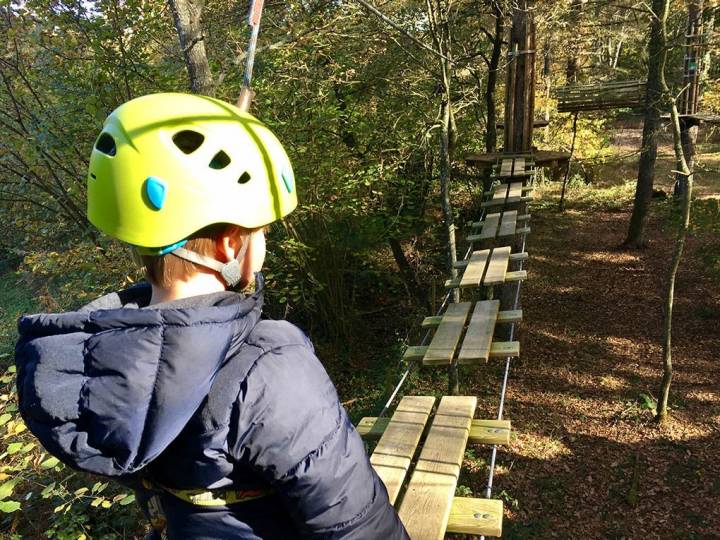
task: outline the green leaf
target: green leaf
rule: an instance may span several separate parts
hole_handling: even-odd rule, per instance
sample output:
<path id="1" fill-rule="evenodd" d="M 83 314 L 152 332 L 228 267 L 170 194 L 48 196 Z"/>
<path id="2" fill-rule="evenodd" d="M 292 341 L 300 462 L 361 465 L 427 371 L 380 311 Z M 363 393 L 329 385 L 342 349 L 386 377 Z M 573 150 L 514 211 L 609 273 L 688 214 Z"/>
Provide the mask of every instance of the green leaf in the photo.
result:
<path id="1" fill-rule="evenodd" d="M 52 493 L 55 487 L 56 484 L 57 483 L 53 482 L 47 486 L 42 490 L 41 495 L 44 498 L 48 498 Z"/>
<path id="2" fill-rule="evenodd" d="M 14 512 L 19 509 L 20 509 L 21 505 L 18 501 L 0 501 L 0 511 L 6 513 L 10 513 Z"/>
<path id="3" fill-rule="evenodd" d="M 118 502 L 121 506 L 125 506 L 135 501 L 135 496 L 134 494 L 130 494 Z"/>
<path id="4" fill-rule="evenodd" d="M 10 456 L 17 453 L 21 450 L 23 446 L 23 442 L 17 442 L 15 443 L 10 443 L 12 444 L 8 445 L 7 452 Z"/>
<path id="5" fill-rule="evenodd" d="M 19 478 L 14 478 L 0 485 L 0 501 L 1 501 L 10 496 L 12 493 L 16 484 L 19 482 Z"/>
<path id="6" fill-rule="evenodd" d="M 88 491 L 88 489 L 87 487 L 83 487 L 78 489 L 73 493 L 77 496 L 78 496 L 82 495 Z"/>
<path id="7" fill-rule="evenodd" d="M 54 467 L 58 465 L 59 461 L 56 457 L 51 457 L 41 463 L 40 467 L 44 469 L 49 469 Z"/>
<path id="8" fill-rule="evenodd" d="M 29 443 L 28 443 L 24 446 L 23 447 L 21 451 L 22 453 L 26 453 L 32 450 L 36 446 L 35 443 L 31 442 Z"/>
<path id="9" fill-rule="evenodd" d="M 12 417 L 10 414 L 5 413 L 5 414 L 0 415 L 0 426 L 2 426 L 6 424 Z"/>

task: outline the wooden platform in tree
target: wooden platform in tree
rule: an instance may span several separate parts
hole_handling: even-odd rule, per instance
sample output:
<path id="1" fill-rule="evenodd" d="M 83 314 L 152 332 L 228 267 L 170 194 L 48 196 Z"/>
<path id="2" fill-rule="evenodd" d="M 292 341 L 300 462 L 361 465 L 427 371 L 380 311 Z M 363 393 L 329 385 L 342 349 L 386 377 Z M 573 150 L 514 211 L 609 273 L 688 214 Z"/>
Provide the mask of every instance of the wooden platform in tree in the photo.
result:
<path id="1" fill-rule="evenodd" d="M 558 112 L 574 112 L 613 109 L 627 107 L 642 107 L 645 102 L 645 94 L 646 82 L 642 80 L 629 80 L 625 81 L 601 82 L 592 84 L 580 85 L 573 85 L 557 88 L 554 93 L 558 103 Z"/>
<path id="2" fill-rule="evenodd" d="M 503 158 L 497 167 L 497 170 L 493 173 L 493 177 L 501 181 L 508 181 L 512 179 L 531 176 L 535 174 L 534 162 L 528 157 L 510 157 L 508 158 Z"/>
<path id="3" fill-rule="evenodd" d="M 432 411 L 436 398 L 429 396 L 406 396 L 401 401 L 391 419 L 363 418 L 358 426 L 358 431 L 367 438 L 373 433 L 381 438 L 369 460 L 386 486 L 392 503 L 397 507 L 400 518 L 413 539 L 443 539 L 447 533 L 493 536 L 501 536 L 503 511 L 502 501 L 454 496 L 467 443 L 492 444 L 508 444 L 510 436 L 510 422 L 499 420 L 473 420 L 478 398 L 466 396 L 444 396 L 436 411 Z M 401 500 L 397 497 L 404 486 L 405 490 Z M 410 466 L 419 451 L 414 467 Z"/>
<path id="4" fill-rule="evenodd" d="M 544 150 L 536 150 L 531 154 L 535 167 L 564 168 L 568 163 L 570 156 L 569 152 L 564 152 Z M 466 165 L 482 169 L 487 169 L 497 164 L 499 160 L 509 156 L 501 152 L 494 152 L 492 153 L 486 153 L 472 154 L 465 157 Z"/>

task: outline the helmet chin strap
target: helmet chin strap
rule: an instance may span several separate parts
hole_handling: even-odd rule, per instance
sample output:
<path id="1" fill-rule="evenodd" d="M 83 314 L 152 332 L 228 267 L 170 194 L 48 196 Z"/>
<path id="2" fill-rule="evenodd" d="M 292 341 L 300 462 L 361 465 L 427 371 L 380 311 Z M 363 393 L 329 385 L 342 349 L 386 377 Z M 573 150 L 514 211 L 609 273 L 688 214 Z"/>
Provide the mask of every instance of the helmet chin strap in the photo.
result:
<path id="1" fill-rule="evenodd" d="M 175 249 L 171 253 L 178 257 L 213 270 L 219 272 L 226 283 L 228 287 L 234 287 L 242 280 L 242 274 L 241 263 L 247 251 L 250 241 L 249 235 L 243 242 L 242 246 L 236 258 L 227 263 L 223 263 L 210 257 L 199 254 L 181 247 Z"/>

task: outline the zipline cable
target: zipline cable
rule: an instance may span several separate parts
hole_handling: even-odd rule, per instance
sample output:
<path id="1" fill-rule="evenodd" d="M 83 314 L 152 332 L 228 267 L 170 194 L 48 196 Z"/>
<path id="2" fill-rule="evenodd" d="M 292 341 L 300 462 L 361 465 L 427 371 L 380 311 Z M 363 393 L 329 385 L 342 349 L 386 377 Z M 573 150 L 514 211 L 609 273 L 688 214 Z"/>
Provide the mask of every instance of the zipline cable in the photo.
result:
<path id="1" fill-rule="evenodd" d="M 245 70 L 243 80 L 243 85 L 237 101 L 238 108 L 245 112 L 249 111 L 254 95 L 251 85 L 254 66 L 255 55 L 257 47 L 257 41 L 260 29 L 260 25 L 264 4 L 264 0 L 252 0 L 249 10 L 248 19 L 248 24 L 251 28 L 250 37 L 247 50 Z"/>

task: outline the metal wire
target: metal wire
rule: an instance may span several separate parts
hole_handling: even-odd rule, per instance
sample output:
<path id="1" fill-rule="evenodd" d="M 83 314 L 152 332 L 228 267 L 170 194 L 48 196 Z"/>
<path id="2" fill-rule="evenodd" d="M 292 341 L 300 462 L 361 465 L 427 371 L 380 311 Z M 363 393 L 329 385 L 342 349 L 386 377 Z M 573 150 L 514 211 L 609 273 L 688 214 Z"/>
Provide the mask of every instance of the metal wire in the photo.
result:
<path id="1" fill-rule="evenodd" d="M 507 357 L 505 367 L 502 385 L 501 389 L 500 400 L 497 419 L 502 420 L 504 408 L 511 358 L 513 357 Z M 488 481 L 486 489 L 486 498 L 490 498 L 492 494 L 492 489 L 497 451 L 497 445 L 493 445 L 492 450 L 489 468 L 489 472 Z M 513 307 L 513 310 L 517 310 L 522 282 L 518 281 L 516 291 Z M 512 341 L 515 335 L 516 323 L 512 323 L 510 329 L 509 340 Z M 526 244 L 527 233 L 524 233 L 521 253 L 524 253 Z M 523 261 L 520 260 L 519 271 L 523 269 Z"/>
<path id="2" fill-rule="evenodd" d="M 497 418 L 498 420 L 502 420 L 504 409 L 510 366 L 512 357 L 506 357 L 506 359 Z M 497 453 L 497 445 L 493 445 L 490 460 L 488 478 L 486 489 L 485 498 L 491 498 L 493 485 Z M 517 284 L 513 307 L 515 311 L 518 306 L 521 287 L 522 282 L 520 280 Z M 516 323 L 512 323 L 510 329 L 509 338 L 510 342 L 514 339 Z M 524 233 L 521 252 L 524 254 L 527 240 L 527 233 Z M 530 186 L 534 185 L 535 176 L 530 176 Z M 523 270 L 523 261 L 520 259 L 519 270 Z M 485 536 L 480 536 L 481 540 L 485 540 Z"/>

